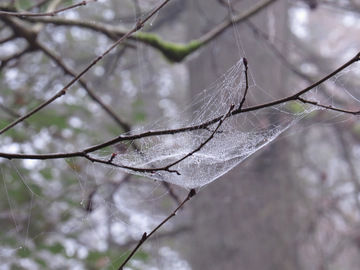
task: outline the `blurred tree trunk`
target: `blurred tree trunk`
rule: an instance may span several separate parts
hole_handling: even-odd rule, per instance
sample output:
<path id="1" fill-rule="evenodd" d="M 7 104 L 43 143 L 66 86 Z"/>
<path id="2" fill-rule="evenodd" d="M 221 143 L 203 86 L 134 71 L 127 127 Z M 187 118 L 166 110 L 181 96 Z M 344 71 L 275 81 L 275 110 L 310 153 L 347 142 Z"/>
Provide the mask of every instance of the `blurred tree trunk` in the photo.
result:
<path id="1" fill-rule="evenodd" d="M 186 248 L 185 253 L 194 270 L 211 269 L 239 269 L 264 270 L 269 269 L 283 270 L 298 269 L 296 243 L 297 220 L 295 208 L 296 199 L 296 187 L 291 170 L 290 157 L 290 147 L 286 138 L 282 138 L 280 142 L 273 143 L 226 175 L 201 190 L 195 199 L 191 201 L 192 221 L 192 230 L 185 241 Z M 190 86 L 191 91 L 203 89 L 211 83 L 243 56 L 241 52 L 243 47 L 258 89 L 263 89 L 275 97 L 283 95 L 286 86 L 283 66 L 245 24 L 241 24 L 235 28 L 239 35 L 240 45 L 235 41 L 236 34 L 232 28 L 203 50 L 199 56 L 189 62 Z M 216 1 L 201 0 L 189 3 L 190 13 L 189 24 L 190 38 L 197 36 L 210 28 L 226 16 L 227 9 Z M 272 33 L 281 40 L 287 40 L 287 8 L 284 2 L 277 2 L 249 20 L 267 33 Z M 235 6 L 243 10 L 254 4 L 254 1 L 239 1 Z M 266 100 L 256 99 L 260 102 Z"/>

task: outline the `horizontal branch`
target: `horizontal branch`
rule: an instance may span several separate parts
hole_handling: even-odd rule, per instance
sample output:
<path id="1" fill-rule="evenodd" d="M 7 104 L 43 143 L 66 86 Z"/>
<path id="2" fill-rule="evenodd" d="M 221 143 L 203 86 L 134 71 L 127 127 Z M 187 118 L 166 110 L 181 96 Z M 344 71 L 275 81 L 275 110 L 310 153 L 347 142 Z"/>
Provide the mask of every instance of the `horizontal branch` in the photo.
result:
<path id="1" fill-rule="evenodd" d="M 37 159 L 41 160 L 66 158 L 75 157 L 83 157 L 92 161 L 115 166 L 130 170 L 142 172 L 150 172 L 158 170 L 162 170 L 165 168 L 136 168 L 118 165 L 112 163 L 113 157 L 107 161 L 94 158 L 88 154 L 123 141 L 135 140 L 147 137 L 168 135 L 181 133 L 195 130 L 206 129 L 213 124 L 220 121 L 225 117 L 231 117 L 242 113 L 254 111 L 282 104 L 291 101 L 299 101 L 323 108 L 349 114 L 358 115 L 360 111 L 349 111 L 324 105 L 319 103 L 307 100 L 301 97 L 312 89 L 318 86 L 351 65 L 360 60 L 360 53 L 357 53 L 354 57 L 334 71 L 316 82 L 292 95 L 275 101 L 245 108 L 239 108 L 229 112 L 229 115 L 221 115 L 202 124 L 175 129 L 148 131 L 143 133 L 131 135 L 121 135 L 115 138 L 100 144 L 86 148 L 84 150 L 75 152 L 67 153 L 41 154 L 24 154 L 0 153 L 0 157 L 11 159 Z M 167 170 L 171 172 L 177 172 L 175 171 Z"/>
<path id="2" fill-rule="evenodd" d="M 227 29 L 235 24 L 242 22 L 261 11 L 269 5 L 275 2 L 277 0 L 264 0 L 253 5 L 249 9 L 234 15 L 227 20 L 221 23 L 217 26 L 201 37 L 184 44 L 166 41 L 158 35 L 153 33 L 139 32 L 128 38 L 131 40 L 142 42 L 158 50 L 169 60 L 175 62 L 180 62 L 194 52 L 216 38 Z M 50 23 L 57 25 L 78 26 L 102 33 L 114 40 L 126 34 L 128 30 L 122 27 L 112 25 L 104 23 L 98 22 L 94 25 L 93 21 L 64 19 L 62 18 L 33 18 L 27 17 L 26 20 L 37 22 Z"/>

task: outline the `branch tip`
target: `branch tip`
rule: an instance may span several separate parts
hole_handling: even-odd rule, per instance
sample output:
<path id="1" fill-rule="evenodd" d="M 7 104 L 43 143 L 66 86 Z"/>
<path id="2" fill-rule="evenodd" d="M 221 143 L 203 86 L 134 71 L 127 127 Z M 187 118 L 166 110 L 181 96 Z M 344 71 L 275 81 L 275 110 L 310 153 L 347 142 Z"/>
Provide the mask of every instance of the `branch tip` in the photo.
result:
<path id="1" fill-rule="evenodd" d="M 246 70 L 248 67 L 248 63 L 247 58 L 244 57 L 243 59 L 243 63 L 244 63 Z"/>
<path id="2" fill-rule="evenodd" d="M 117 155 L 117 153 L 113 153 L 110 158 L 108 162 L 110 165 L 114 159 Z"/>
<path id="3" fill-rule="evenodd" d="M 137 22 L 135 27 L 135 31 L 137 31 L 141 29 L 143 27 L 144 23 L 141 19 L 140 17 L 138 21 L 139 22 Z"/>
<path id="4" fill-rule="evenodd" d="M 191 189 L 188 195 L 188 198 L 191 198 L 196 195 L 196 190 L 195 189 Z"/>
<path id="5" fill-rule="evenodd" d="M 358 52 L 356 56 L 355 55 L 356 61 L 360 60 L 360 52 Z"/>

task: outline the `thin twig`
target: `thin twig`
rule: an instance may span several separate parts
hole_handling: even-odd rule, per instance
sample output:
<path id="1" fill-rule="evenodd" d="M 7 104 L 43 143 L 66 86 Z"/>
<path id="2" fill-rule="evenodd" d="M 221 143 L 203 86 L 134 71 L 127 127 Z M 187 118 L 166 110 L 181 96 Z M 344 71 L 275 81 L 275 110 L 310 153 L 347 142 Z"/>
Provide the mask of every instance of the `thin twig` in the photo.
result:
<path id="1" fill-rule="evenodd" d="M 283 64 L 283 65 L 296 75 L 310 84 L 314 83 L 316 81 L 315 77 L 310 76 L 301 71 L 298 67 L 289 61 L 279 49 L 275 46 L 273 42 L 271 42 L 269 36 L 264 32 L 248 20 L 245 23 L 253 32 L 255 35 L 264 41 L 266 45 L 270 50 Z M 343 112 L 352 114 L 352 112 L 350 111 L 342 110 Z M 324 94 L 328 95 L 326 92 L 326 88 L 323 90 Z M 323 105 L 317 104 L 316 105 L 316 106 L 321 107 L 323 107 Z M 316 63 L 316 59 L 312 59 L 314 63 L 315 61 Z M 337 81 L 334 81 L 335 84 L 337 84 Z M 331 110 L 335 110 L 332 107 Z M 340 109 L 336 111 L 341 111 L 341 109 Z M 327 72 L 325 73 L 322 74 L 327 74 Z M 324 106 L 325 109 L 327 107 L 325 106 Z M 314 105 L 314 101 L 312 104 Z"/>
<path id="2" fill-rule="evenodd" d="M 0 104 L 0 108 L 9 115 L 14 118 L 16 118 L 20 116 L 14 111 L 10 108 L 6 106 L 1 102 Z"/>
<path id="3" fill-rule="evenodd" d="M 309 100 L 299 97 L 297 99 L 302 102 L 306 104 L 310 104 L 315 106 L 329 110 L 335 111 L 348 114 L 358 115 L 360 114 L 360 110 L 358 111 L 352 111 L 338 108 L 334 107 L 331 105 L 325 105 L 318 103 L 320 102 L 314 101 Z"/>
<path id="4" fill-rule="evenodd" d="M 168 165 L 163 168 L 159 168 L 156 170 L 168 170 L 172 167 L 186 159 L 202 149 L 214 136 L 217 131 L 220 127 L 227 117 L 229 117 L 234 107 L 234 105 L 232 104 L 229 109 L 227 113 L 223 116 L 216 127 L 208 138 L 204 141 L 195 149 L 191 152 L 190 152 L 180 159 Z M 176 171 L 178 175 L 181 174 L 177 171 Z"/>
<path id="5" fill-rule="evenodd" d="M 242 109 L 245 102 L 249 87 L 248 76 L 248 62 L 246 58 L 244 56 L 243 61 L 244 66 L 245 80 L 245 89 L 243 97 L 239 105 L 238 109 Z"/>
<path id="6" fill-rule="evenodd" d="M 240 23 L 241 22 L 247 19 L 261 11 L 269 5 L 277 1 L 275 0 L 263 0 L 265 1 L 258 2 L 252 6 L 248 9 L 238 14 L 233 15 L 232 17 L 225 21 L 220 24 L 216 27 L 211 30 L 206 34 L 199 39 L 203 44 L 205 44 L 214 39 L 219 35 L 226 29 L 234 24 Z"/>
<path id="7" fill-rule="evenodd" d="M 182 46 L 186 47 L 196 43 L 201 45 L 191 49 L 187 49 L 183 56 L 178 59 L 171 58 L 170 60 L 179 62 L 198 49 L 216 38 L 227 29 L 235 24 L 243 22 L 261 11 L 269 5 L 275 2 L 277 0 L 265 0 L 255 4 L 248 9 L 233 16 L 227 20 L 221 23 L 199 38 L 194 40 L 187 44 L 179 44 L 166 41 L 157 36 L 154 43 L 153 33 L 150 39 L 147 35 L 135 35 L 128 38 L 142 42 L 162 52 L 167 57 L 169 53 L 167 52 L 169 45 L 174 46 Z M 91 21 L 81 20 L 75 20 L 59 18 L 37 18 L 25 17 L 26 20 L 37 22 L 50 23 L 57 25 L 64 25 L 77 26 L 93 30 L 94 31 L 100 32 L 114 40 L 121 36 L 125 35 L 126 30 L 121 27 L 99 22 L 95 24 Z M 152 16 L 154 12 L 150 15 Z"/>
<path id="8" fill-rule="evenodd" d="M 196 193 L 195 189 L 191 189 L 187 196 L 181 204 L 166 218 L 156 227 L 148 234 L 146 232 L 144 233 L 136 246 L 129 255 L 124 261 L 118 269 L 119 270 L 123 270 L 123 268 L 134 255 L 137 251 L 148 238 L 150 237 L 160 228 L 173 217 L 174 217 L 179 210 L 183 207 L 185 203 L 191 199 L 192 197 L 196 195 Z"/>
<path id="9" fill-rule="evenodd" d="M 0 39 L 0 44 L 1 44 L 11 41 L 16 38 L 16 36 L 12 34 L 11 35 L 2 39 Z"/>
<path id="10" fill-rule="evenodd" d="M 80 84 L 84 89 L 92 100 L 96 102 L 118 125 L 123 129 L 125 133 L 131 131 L 130 124 L 120 117 L 95 94 L 95 90 L 88 84 L 86 80 L 83 77 L 78 79 Z M 72 77 L 76 77 L 76 72 L 66 65 L 66 63 L 59 57 L 53 52 L 44 45 L 39 42 L 37 42 L 37 44 L 38 48 L 42 51 L 49 57 L 56 62 L 57 65 L 63 69 L 64 72 L 68 74 L 74 76 Z"/>
<path id="11" fill-rule="evenodd" d="M 176 173 L 177 175 L 181 175 L 181 173 L 177 170 L 171 170 L 170 168 L 183 161 L 194 154 L 202 149 L 214 136 L 217 132 L 220 127 L 227 117 L 229 117 L 234 107 L 233 103 L 227 113 L 223 115 L 223 117 L 219 120 L 218 124 L 209 137 L 204 141 L 196 148 L 192 151 L 188 153 L 183 157 L 165 166 L 156 168 L 152 167 L 148 168 L 128 167 L 130 166 L 119 165 L 115 163 L 113 163 L 113 161 L 117 154 L 113 154 L 108 161 L 105 161 L 97 159 L 87 155 L 85 157 L 94 162 L 98 162 L 110 165 L 117 167 L 134 171 L 139 172 L 147 172 L 154 173 L 157 171 L 166 171 L 172 173 Z"/>
<path id="12" fill-rule="evenodd" d="M 73 157 L 84 157 L 92 161 L 107 164 L 107 161 L 99 160 L 90 157 L 88 154 L 123 141 L 129 141 L 154 136 L 161 136 L 181 133 L 208 128 L 212 124 L 219 122 L 224 115 L 221 115 L 201 124 L 193 126 L 189 126 L 177 129 L 173 129 L 149 131 L 143 133 L 126 135 L 121 135 L 115 138 L 97 145 L 86 148 L 84 150 L 75 152 L 67 153 L 41 154 L 24 154 L 0 153 L 0 157 L 11 159 L 37 159 L 41 160 L 66 158 Z M 297 100 L 302 101 L 302 95 L 308 92 L 319 85 L 351 65 L 360 60 L 360 53 L 357 53 L 354 57 L 331 73 L 314 83 L 300 91 L 290 96 L 267 103 L 239 109 L 232 110 L 229 117 L 239 114 L 253 111 L 274 106 L 288 102 Z M 343 110 L 342 112 L 352 114 L 359 114 L 359 111 L 347 111 Z M 317 103 L 311 105 L 322 107 L 323 105 Z M 125 167 L 131 170 L 135 168 Z M 326 109 L 332 109 L 330 106 Z"/>
<path id="13" fill-rule="evenodd" d="M 270 50 L 288 69 L 301 78 L 305 80 L 309 83 L 313 83 L 315 81 L 314 80 L 300 70 L 288 60 L 280 50 L 270 41 L 269 36 L 249 20 L 248 19 L 245 23 L 252 31 L 255 35 L 263 40 L 266 44 L 266 45 Z"/>
<path id="14" fill-rule="evenodd" d="M 123 36 L 112 45 L 102 54 L 96 58 L 84 69 L 67 84 L 58 92 L 51 98 L 40 105 L 23 116 L 19 118 L 7 126 L 0 130 L 0 135 L 20 123 L 48 105 L 66 93 L 70 87 L 82 77 L 94 66 L 103 58 L 116 47 L 123 42 L 130 36 L 142 28 L 146 22 L 160 10 L 165 4 L 169 2 L 169 0 L 165 0 L 147 17 L 143 20 L 140 19 L 132 29 L 128 33 Z"/>
<path id="15" fill-rule="evenodd" d="M 152 241 L 158 242 L 157 241 L 162 238 L 169 239 L 169 237 L 174 237 L 179 234 L 182 234 L 191 230 L 191 228 L 188 224 L 187 226 L 179 226 L 179 228 L 173 229 L 171 231 L 163 232 L 162 233 L 158 232 L 156 235 L 156 238 L 151 238 L 147 240 L 148 243 Z M 119 249 L 129 249 L 138 243 L 138 241 L 137 239 L 131 240 L 123 244 L 119 244 L 112 241 L 114 239 L 110 239 L 112 245 L 114 245 Z M 177 205 L 178 205 L 182 202 L 180 201 Z"/>
<path id="16" fill-rule="evenodd" d="M 88 0 L 84 1 L 81 1 L 81 2 L 64 8 L 50 12 L 39 13 L 25 12 L 8 11 L 4 11 L 0 10 L 0 15 L 14 16 L 17 17 L 42 17 L 51 16 L 51 17 L 55 16 L 59 13 L 72 9 L 76 8 L 80 6 L 84 6 L 88 3 L 92 2 L 96 2 L 98 0 Z"/>
<path id="17" fill-rule="evenodd" d="M 24 55 L 30 52 L 32 52 L 36 50 L 33 46 L 27 46 L 27 47 L 20 51 L 8 57 L 9 58 L 0 59 L 0 71 L 11 61 L 15 60 L 22 57 Z"/>

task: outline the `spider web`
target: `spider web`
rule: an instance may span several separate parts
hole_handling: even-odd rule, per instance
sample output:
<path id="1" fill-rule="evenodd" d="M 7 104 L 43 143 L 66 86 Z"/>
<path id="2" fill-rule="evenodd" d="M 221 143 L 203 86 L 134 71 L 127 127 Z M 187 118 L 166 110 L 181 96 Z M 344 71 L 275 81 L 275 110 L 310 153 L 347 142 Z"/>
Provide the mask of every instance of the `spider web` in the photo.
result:
<path id="1" fill-rule="evenodd" d="M 14 224 L 9 225 L 3 224 L 2 245 L 0 255 L 2 264 L 11 263 L 30 269 L 39 269 L 35 260 L 45 261 L 48 267 L 53 269 L 57 267 L 83 269 L 85 264 L 76 262 L 89 260 L 91 250 L 99 250 L 103 255 L 98 261 L 104 261 L 101 267 L 115 268 L 126 254 L 117 254 L 116 248 L 107 246 L 110 239 L 120 246 L 137 239 L 144 231 L 148 231 L 164 219 L 161 208 L 154 204 L 167 195 L 160 190 L 155 190 L 151 181 L 139 184 L 142 179 L 135 179 L 133 184 L 119 187 L 116 181 L 122 177 L 106 174 L 107 169 L 91 164 L 88 172 L 81 171 L 81 166 L 75 164 L 47 163 L 49 169 L 56 169 L 57 173 L 53 173 L 51 182 L 43 178 L 39 172 L 41 164 L 36 163 L 38 168 L 33 168 L 30 177 L 20 170 L 25 164 L 8 162 L 10 169 L 6 170 L 6 165 L 0 164 L 1 174 L 10 211 L 3 211 L 2 217 L 9 215 Z M 188 189 L 201 187 L 215 180 L 230 170 L 252 154 L 274 140 L 283 132 L 317 108 L 297 102 L 293 102 L 225 117 L 233 104 L 237 108 L 242 101 L 246 90 L 245 64 L 241 60 L 214 83 L 181 108 L 176 110 L 176 116 L 166 116 L 150 126 L 135 130 L 123 137 L 144 133 L 150 130 L 164 130 L 159 135 L 127 141 L 123 148 L 120 144 L 107 151 L 100 151 L 91 156 L 107 162 L 116 153 L 112 163 L 126 172 L 178 185 Z M 224 121 L 217 121 L 205 128 L 168 134 L 167 130 L 197 126 L 218 118 Z M 57 247 L 59 242 L 64 248 L 66 254 L 49 253 L 37 248 L 38 242 L 44 242 L 48 249 Z M 162 247 L 152 244 L 162 257 L 168 260 L 175 257 L 167 247 Z M 84 214 L 86 203 L 93 190 L 97 190 L 92 199 L 95 209 Z M 334 78 L 334 82 L 345 84 L 349 76 L 348 70 Z M 77 179 L 67 184 L 65 173 L 71 166 Z M 137 265 L 136 259 L 130 268 L 149 269 L 149 265 Z M 40 226 L 36 231 L 31 231 L 44 218 L 48 227 Z M 167 169 L 157 170 L 170 165 L 185 157 L 185 159 Z M 244 106 L 245 110 L 252 105 L 247 98 Z M 186 268 L 173 266 L 159 269 L 184 269 Z M 248 97 L 254 93 L 254 87 L 250 87 Z M 155 252 L 150 248 L 146 248 L 147 253 Z M 327 101 L 335 103 L 330 95 Z M 21 193 L 19 186 L 24 188 L 25 192 Z M 116 255 L 111 254 L 110 249 L 115 250 Z M 136 169 L 126 169 L 120 167 L 132 167 Z M 44 191 L 39 193 L 37 185 Z M 360 97 L 352 97 L 358 102 Z M 15 171 L 14 177 L 9 171 Z M 135 168 L 147 170 L 142 172 Z M 100 11 L 96 8 L 94 14 Z"/>
<path id="2" fill-rule="evenodd" d="M 214 83 L 195 97 L 191 104 L 179 111 L 176 117 L 165 117 L 158 121 L 149 128 L 138 130 L 131 134 L 140 134 L 149 130 L 160 130 L 159 135 L 146 137 L 136 140 L 130 141 L 128 145 L 136 145 L 136 150 L 118 151 L 112 160 L 112 164 L 127 172 L 178 185 L 188 189 L 201 187 L 215 180 L 230 170 L 249 156 L 272 141 L 280 134 L 292 125 L 315 109 L 315 107 L 294 101 L 267 108 L 226 116 L 232 106 L 237 109 L 242 102 L 246 91 L 246 73 L 243 59 L 238 62 Z M 104 161 L 112 159 L 108 152 L 105 156 L 103 151 L 92 156 Z M 214 123 L 202 128 L 198 127 L 212 121 Z M 188 127 L 194 127 L 181 132 L 176 131 Z M 169 129 L 175 129 L 174 132 L 168 132 Z M 222 119 L 217 122 L 213 119 Z M 117 148 L 125 148 L 118 145 Z"/>

